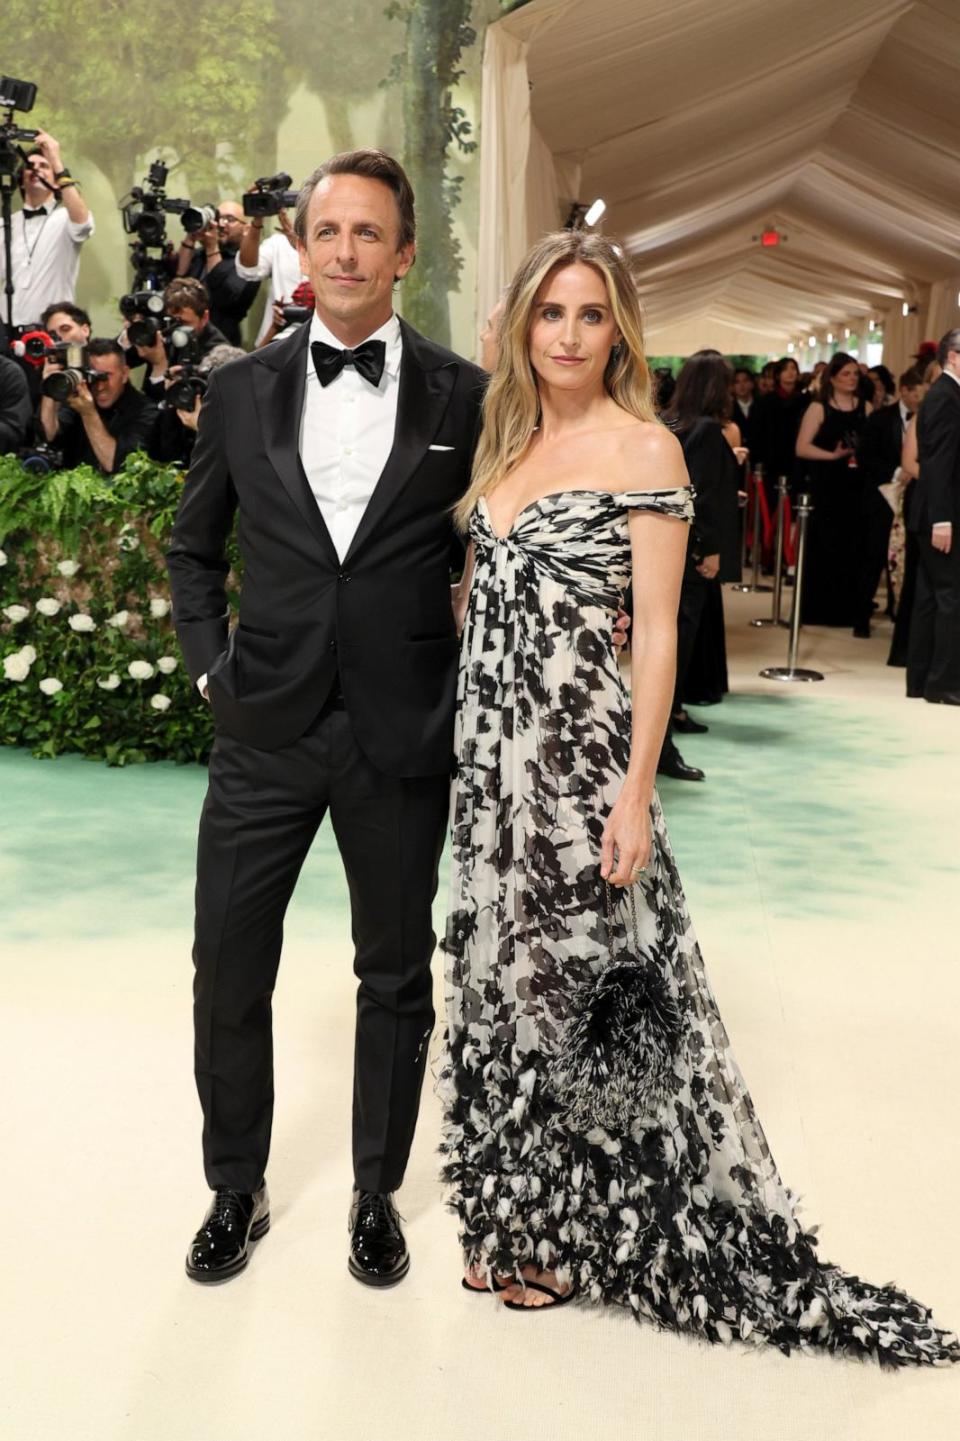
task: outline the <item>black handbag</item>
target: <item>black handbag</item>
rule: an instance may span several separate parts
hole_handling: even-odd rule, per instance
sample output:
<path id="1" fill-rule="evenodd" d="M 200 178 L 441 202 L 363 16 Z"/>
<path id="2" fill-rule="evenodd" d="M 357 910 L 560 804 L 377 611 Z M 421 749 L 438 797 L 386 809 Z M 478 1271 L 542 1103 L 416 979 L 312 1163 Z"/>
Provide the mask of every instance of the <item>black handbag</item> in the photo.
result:
<path id="1" fill-rule="evenodd" d="M 654 1117 L 675 1087 L 674 1073 L 686 1029 L 682 1011 L 665 982 L 665 966 L 655 952 L 645 951 L 639 943 L 634 887 L 627 888 L 633 948 L 626 945 L 615 954 L 615 906 L 610 885 L 605 883 L 605 916 L 610 962 L 574 992 L 556 1052 L 551 1063 L 551 1089 L 565 1126 L 583 1134 L 599 1127 L 611 1135 L 627 1134 L 637 1120 Z"/>

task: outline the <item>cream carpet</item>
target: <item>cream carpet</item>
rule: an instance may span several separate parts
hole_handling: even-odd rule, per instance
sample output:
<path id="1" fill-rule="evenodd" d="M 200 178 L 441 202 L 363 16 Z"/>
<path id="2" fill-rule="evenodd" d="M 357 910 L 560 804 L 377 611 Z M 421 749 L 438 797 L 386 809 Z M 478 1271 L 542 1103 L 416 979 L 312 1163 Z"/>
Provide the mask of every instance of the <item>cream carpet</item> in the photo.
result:
<path id="1" fill-rule="evenodd" d="M 345 1271 L 353 992 L 344 891 L 328 835 L 320 838 L 292 910 L 276 1006 L 277 1112 L 270 1172 L 274 1225 L 241 1278 L 206 1290 L 185 1280 L 182 1256 L 208 1201 L 199 1164 L 199 1119 L 190 1069 L 190 895 L 202 773 L 158 766 L 117 774 L 70 759 L 49 763 L 1 752 L 0 903 L 4 919 L 3 1236 L 0 1432 L 11 1441 L 348 1441 L 523 1441 L 536 1437 L 645 1441 L 954 1441 L 960 1431 L 960 1369 L 888 1376 L 853 1362 L 707 1347 L 586 1307 L 520 1317 L 460 1290 L 455 1227 L 435 1184 L 438 1107 L 429 1090 L 401 1203 L 414 1262 L 407 1282 L 383 1295 L 357 1286 Z M 960 1251 L 957 1241 L 960 960 L 957 876 L 960 714 L 903 698 L 903 672 L 886 669 L 887 623 L 870 643 L 822 630 L 805 633 L 802 661 L 826 672 L 820 686 L 774 686 L 756 671 L 786 653 L 786 637 L 746 626 L 768 600 L 726 595 L 733 695 L 721 706 L 698 711 L 711 734 L 682 740 L 685 757 L 708 770 L 705 786 L 665 783 L 661 792 L 690 903 L 727 1025 L 781 1170 L 820 1229 L 823 1256 L 877 1281 L 895 1280 L 936 1309 L 942 1324 L 960 1327 Z"/>

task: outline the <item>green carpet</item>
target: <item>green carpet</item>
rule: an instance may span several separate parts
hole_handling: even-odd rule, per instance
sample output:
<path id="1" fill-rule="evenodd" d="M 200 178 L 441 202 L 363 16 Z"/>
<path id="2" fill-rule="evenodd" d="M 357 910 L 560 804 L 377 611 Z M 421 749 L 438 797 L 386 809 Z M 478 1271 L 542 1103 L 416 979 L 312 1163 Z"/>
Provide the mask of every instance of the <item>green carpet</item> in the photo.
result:
<path id="1" fill-rule="evenodd" d="M 709 735 L 681 738 L 684 756 L 708 771 L 705 785 L 664 781 L 659 792 L 695 919 L 702 907 L 739 911 L 744 927 L 756 923 L 759 907 L 788 918 L 827 913 L 854 916 L 876 895 L 908 897 L 909 875 L 918 864 L 953 881 L 952 868 L 942 861 L 942 830 L 903 805 L 904 772 L 913 762 L 909 729 L 857 711 L 847 702 L 793 692 L 730 696 L 723 705 L 695 712 L 711 726 Z M 163 763 L 114 770 L 70 756 L 44 762 L 10 749 L 0 751 L 0 794 L 4 819 L 0 836 L 0 892 L 6 941 L 128 935 L 149 931 L 190 929 L 197 820 L 205 789 L 205 771 Z M 347 894 L 331 830 L 323 826 L 308 859 L 288 917 L 288 932 L 342 940 L 348 935 Z M 925 774 L 930 775 L 931 751 L 924 747 Z M 443 909 L 445 879 L 438 898 L 438 917 Z M 896 865 L 908 847 L 910 866 Z"/>

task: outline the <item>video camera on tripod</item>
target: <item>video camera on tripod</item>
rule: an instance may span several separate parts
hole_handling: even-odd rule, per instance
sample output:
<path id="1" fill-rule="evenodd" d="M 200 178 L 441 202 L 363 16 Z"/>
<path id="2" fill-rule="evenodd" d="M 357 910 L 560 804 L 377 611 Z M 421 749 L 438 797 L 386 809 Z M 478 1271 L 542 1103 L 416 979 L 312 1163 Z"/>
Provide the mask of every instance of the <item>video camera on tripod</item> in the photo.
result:
<path id="1" fill-rule="evenodd" d="M 19 126 L 15 119 L 15 110 L 29 112 L 36 101 L 37 85 L 7 76 L 0 76 L 0 111 L 6 112 L 0 123 L 0 211 L 2 215 L 4 230 L 6 321 L 9 330 L 13 329 L 13 295 L 11 237 L 11 203 L 21 166 L 26 163 L 27 155 L 21 145 L 35 142 L 40 131 Z"/>
<path id="2" fill-rule="evenodd" d="M 156 292 L 168 276 L 173 246 L 167 239 L 166 220 L 167 215 L 178 215 L 185 233 L 196 234 L 218 220 L 219 212 L 214 205 L 193 206 L 188 199 L 168 197 L 165 188 L 170 168 L 158 159 L 152 163 L 142 185 L 133 187 L 120 205 L 125 233 L 135 236 L 130 248 L 134 271 L 134 285 L 138 290 L 149 289 Z"/>

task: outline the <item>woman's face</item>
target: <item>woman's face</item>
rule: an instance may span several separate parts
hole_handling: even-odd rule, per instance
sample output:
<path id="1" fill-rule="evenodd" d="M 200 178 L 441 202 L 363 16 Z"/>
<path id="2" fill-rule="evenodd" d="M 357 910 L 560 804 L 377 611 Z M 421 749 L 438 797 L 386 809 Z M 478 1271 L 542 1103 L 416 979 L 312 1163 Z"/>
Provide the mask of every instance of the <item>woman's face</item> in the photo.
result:
<path id="1" fill-rule="evenodd" d="M 860 379 L 860 371 L 856 362 L 850 362 L 842 367 L 834 376 L 832 384 L 835 391 L 847 395 L 855 393 L 858 388 Z"/>
<path id="2" fill-rule="evenodd" d="M 797 365 L 794 361 L 790 361 L 781 371 L 779 379 L 779 384 L 782 389 L 789 392 L 796 388 L 799 377 L 799 369 Z"/>
<path id="3" fill-rule="evenodd" d="M 612 347 L 620 340 L 620 333 L 614 319 L 605 281 L 601 273 L 591 266 L 578 261 L 554 268 L 547 276 L 537 293 L 532 309 L 528 343 L 530 362 L 540 382 L 567 391 L 601 385 Z"/>

